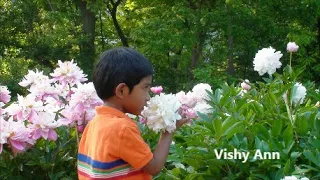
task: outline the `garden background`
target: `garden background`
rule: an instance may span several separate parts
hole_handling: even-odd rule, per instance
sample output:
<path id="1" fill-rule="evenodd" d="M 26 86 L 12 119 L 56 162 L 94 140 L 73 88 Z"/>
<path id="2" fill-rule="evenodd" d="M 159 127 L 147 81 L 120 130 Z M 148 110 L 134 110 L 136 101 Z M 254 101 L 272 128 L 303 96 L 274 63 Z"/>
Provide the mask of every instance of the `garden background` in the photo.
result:
<path id="1" fill-rule="evenodd" d="M 213 114 L 200 116 L 200 120 L 176 133 L 166 167 L 157 179 L 279 179 L 291 174 L 312 179 L 320 178 L 320 137 L 319 107 L 315 105 L 319 101 L 320 65 L 320 0 L 253 1 L 217 0 L 156 0 L 152 1 L 140 0 L 114 0 L 100 1 L 68 0 L 64 1 L 38 0 L 21 1 L 0 0 L 0 85 L 9 87 L 12 101 L 17 100 L 17 94 L 26 96 L 29 92 L 18 84 L 29 71 L 37 68 L 48 75 L 57 67 L 58 60 L 67 61 L 73 59 L 88 77 L 90 83 L 93 66 L 101 52 L 112 47 L 127 46 L 137 49 L 151 61 L 155 68 L 154 85 L 162 85 L 165 92 L 177 93 L 181 90 L 188 91 L 196 84 L 202 82 L 210 84 L 213 90 L 210 103 L 214 110 Z M 5 179 L 31 178 L 40 179 L 74 179 L 76 175 L 76 140 L 77 134 L 75 128 L 61 128 L 57 129 L 58 137 L 57 141 L 40 140 L 24 154 L 14 156 L 6 145 L 0 157 L 0 178 Z M 256 149 L 281 152 L 281 159 L 274 161 L 251 161 L 247 163 L 228 160 L 217 160 L 213 151 L 217 148 L 232 150 L 234 148 L 250 151 Z M 270 46 L 283 53 L 281 68 L 272 76 L 260 76 L 253 68 L 253 59 L 259 50 Z M 292 103 L 295 90 L 294 85 L 298 81 L 308 89 L 304 102 L 296 104 Z M 141 126 L 142 133 L 150 146 L 154 147 L 158 137 L 145 127 Z M 292 57 L 292 66 L 288 66 L 291 53 L 287 53 L 286 46 L 289 41 L 298 43 L 299 49 Z M 250 80 L 251 90 L 243 95 L 239 95 L 242 90 L 240 84 L 245 78 Z M 286 102 L 283 96 L 284 92 L 288 94 Z"/>

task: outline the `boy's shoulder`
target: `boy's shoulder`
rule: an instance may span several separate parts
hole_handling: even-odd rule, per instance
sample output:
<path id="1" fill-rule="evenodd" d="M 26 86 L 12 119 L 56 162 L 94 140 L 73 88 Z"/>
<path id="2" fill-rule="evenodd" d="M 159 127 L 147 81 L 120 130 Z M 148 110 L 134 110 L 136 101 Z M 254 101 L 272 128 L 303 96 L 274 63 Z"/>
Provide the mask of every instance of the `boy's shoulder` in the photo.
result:
<path id="1" fill-rule="evenodd" d="M 93 130 L 95 129 L 105 130 L 107 131 L 114 130 L 114 132 L 118 132 L 118 133 L 129 130 L 134 131 L 139 131 L 138 124 L 137 126 L 136 122 L 128 117 L 121 117 L 110 115 L 105 115 L 107 116 L 102 116 L 96 117 L 87 125 L 94 127 Z"/>

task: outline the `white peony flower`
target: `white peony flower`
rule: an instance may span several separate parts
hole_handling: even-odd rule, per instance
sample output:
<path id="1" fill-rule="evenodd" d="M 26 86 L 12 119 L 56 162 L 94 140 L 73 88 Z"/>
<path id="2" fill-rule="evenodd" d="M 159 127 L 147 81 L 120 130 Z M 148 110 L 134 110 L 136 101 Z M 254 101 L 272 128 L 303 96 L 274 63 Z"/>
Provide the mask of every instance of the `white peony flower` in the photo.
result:
<path id="1" fill-rule="evenodd" d="M 278 60 L 283 56 L 280 51 L 275 52 L 276 50 L 271 47 L 267 48 L 263 48 L 262 50 L 259 50 L 255 57 L 253 62 L 254 66 L 254 70 L 258 72 L 260 76 L 264 75 L 266 72 L 270 75 L 271 75 L 275 72 L 277 68 L 280 68 L 282 64 L 280 64 L 282 63 Z"/>
<path id="2" fill-rule="evenodd" d="M 129 118 L 134 119 L 138 116 L 135 115 L 130 113 L 126 113 L 126 114 Z"/>
<path id="3" fill-rule="evenodd" d="M 156 132 L 163 131 L 173 132 L 176 128 L 176 121 L 181 119 L 181 117 L 178 112 L 179 107 L 180 108 L 181 104 L 178 100 L 175 95 L 171 94 L 165 94 L 161 93 L 160 95 L 157 95 L 153 97 L 148 101 L 147 105 L 144 109 L 141 114 L 147 119 L 146 123 L 148 127 Z"/>
<path id="4" fill-rule="evenodd" d="M 206 90 L 210 92 L 212 92 L 211 86 L 209 84 L 201 83 L 193 87 L 192 92 L 194 96 L 197 100 L 198 102 L 201 101 L 210 100 L 210 98 L 207 92 L 206 91 Z"/>
<path id="5" fill-rule="evenodd" d="M 297 83 L 293 86 L 296 87 L 296 91 L 294 91 L 293 98 L 292 100 L 294 104 L 302 104 L 304 99 L 306 95 L 306 89 L 301 83 Z"/>
<path id="6" fill-rule="evenodd" d="M 309 178 L 305 177 L 304 177 L 299 180 L 309 180 Z"/>
<path id="7" fill-rule="evenodd" d="M 287 45 L 287 51 L 290 52 L 297 52 L 297 51 L 299 47 L 295 42 L 289 42 Z"/>
<path id="8" fill-rule="evenodd" d="M 180 168 L 186 170 L 185 166 L 182 164 L 178 162 L 173 162 L 173 164 L 176 168 Z"/>
<path id="9" fill-rule="evenodd" d="M 294 176 L 286 176 L 282 179 L 280 180 L 298 180 L 298 178 Z"/>
<path id="10" fill-rule="evenodd" d="M 190 166 L 186 169 L 188 173 L 193 173 L 194 172 L 194 168 L 191 166 Z"/>
<path id="11" fill-rule="evenodd" d="M 195 107 L 192 109 L 196 112 L 198 112 L 206 114 L 212 113 L 212 108 L 208 103 L 204 102 L 200 103 L 197 103 Z"/>

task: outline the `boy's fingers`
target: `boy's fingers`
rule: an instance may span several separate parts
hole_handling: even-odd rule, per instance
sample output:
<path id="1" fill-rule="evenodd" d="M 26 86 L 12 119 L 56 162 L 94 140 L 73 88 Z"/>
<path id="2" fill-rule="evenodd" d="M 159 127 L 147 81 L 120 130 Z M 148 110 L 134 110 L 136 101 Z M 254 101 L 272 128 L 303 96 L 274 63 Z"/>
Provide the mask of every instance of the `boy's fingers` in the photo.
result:
<path id="1" fill-rule="evenodd" d="M 187 123 L 191 123 L 192 121 L 192 119 L 186 118 L 179 120 L 179 124 L 183 125 L 183 124 Z"/>

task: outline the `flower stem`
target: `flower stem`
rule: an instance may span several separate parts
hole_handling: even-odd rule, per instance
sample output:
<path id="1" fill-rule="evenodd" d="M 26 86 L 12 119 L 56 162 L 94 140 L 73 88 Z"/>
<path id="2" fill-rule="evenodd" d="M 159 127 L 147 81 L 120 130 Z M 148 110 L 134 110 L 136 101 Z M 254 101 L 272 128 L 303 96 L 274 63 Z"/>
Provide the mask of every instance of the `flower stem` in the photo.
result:
<path id="1" fill-rule="evenodd" d="M 77 143 L 77 149 L 79 146 L 79 136 L 77 126 L 75 126 L 76 139 Z"/>
<path id="2" fill-rule="evenodd" d="M 291 65 L 292 57 L 292 52 L 290 52 L 290 68 L 292 68 L 292 63 Z"/>
<path id="3" fill-rule="evenodd" d="M 289 106 L 288 97 L 288 96 L 287 92 L 286 92 L 284 100 L 285 100 L 286 110 L 287 108 L 288 117 L 292 125 L 293 127 L 294 125 L 294 124 L 291 110 Z"/>
<path id="4" fill-rule="evenodd" d="M 285 98 L 284 98 L 287 111 L 289 119 L 292 125 L 294 133 L 296 138 L 296 142 L 299 143 L 299 141 L 297 133 L 294 127 L 294 120 L 292 114 L 291 107 L 290 109 L 288 99 L 288 95 L 286 92 Z"/>

